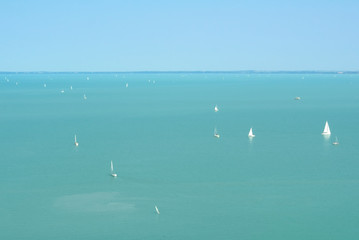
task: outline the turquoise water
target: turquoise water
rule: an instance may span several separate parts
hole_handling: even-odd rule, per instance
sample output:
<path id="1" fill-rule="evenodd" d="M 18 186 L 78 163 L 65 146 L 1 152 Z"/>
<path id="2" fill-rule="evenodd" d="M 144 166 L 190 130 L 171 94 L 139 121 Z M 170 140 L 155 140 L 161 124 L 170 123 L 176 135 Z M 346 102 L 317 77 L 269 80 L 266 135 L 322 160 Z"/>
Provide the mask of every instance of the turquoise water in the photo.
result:
<path id="1" fill-rule="evenodd" d="M 252 239 L 358 239 L 359 233 L 359 158 L 358 128 L 359 110 L 359 75 L 341 74 L 249 74 L 227 73 L 90 73 L 44 74 L 0 74 L 0 227 L 0 239 Z M 327 119 L 333 133 L 329 139 L 321 135 Z M 109 176 L 111 159 L 118 177 Z M 247 136 L 250 126 L 254 131 L 255 137 L 251 142 Z M 331 144 L 337 135 L 341 143 L 337 147 Z M 214 126 L 222 138 L 213 138 Z M 73 146 L 75 133 L 80 147 Z M 162 214 L 154 213 L 156 204 Z M 217 104 L 220 110 L 216 114 L 213 107 Z M 295 96 L 300 96 L 303 100 L 295 101 Z"/>

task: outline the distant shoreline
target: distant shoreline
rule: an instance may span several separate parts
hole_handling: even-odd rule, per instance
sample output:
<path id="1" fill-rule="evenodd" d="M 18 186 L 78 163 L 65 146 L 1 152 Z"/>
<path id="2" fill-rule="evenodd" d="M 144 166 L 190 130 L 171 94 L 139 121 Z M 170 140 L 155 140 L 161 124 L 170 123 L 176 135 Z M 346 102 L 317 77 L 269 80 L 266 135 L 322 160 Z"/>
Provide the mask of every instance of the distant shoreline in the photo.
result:
<path id="1" fill-rule="evenodd" d="M 359 71 L 267 71 L 245 70 L 240 71 L 0 71 L 0 74 L 62 74 L 66 73 L 77 74 L 99 74 L 97 73 L 106 74 L 116 74 L 131 73 L 131 74 L 135 73 L 139 74 L 154 73 L 168 73 L 166 74 L 177 73 L 175 74 L 182 73 L 200 74 L 207 73 L 219 73 L 224 74 L 228 73 L 231 74 L 235 73 L 240 74 L 359 74 Z"/>

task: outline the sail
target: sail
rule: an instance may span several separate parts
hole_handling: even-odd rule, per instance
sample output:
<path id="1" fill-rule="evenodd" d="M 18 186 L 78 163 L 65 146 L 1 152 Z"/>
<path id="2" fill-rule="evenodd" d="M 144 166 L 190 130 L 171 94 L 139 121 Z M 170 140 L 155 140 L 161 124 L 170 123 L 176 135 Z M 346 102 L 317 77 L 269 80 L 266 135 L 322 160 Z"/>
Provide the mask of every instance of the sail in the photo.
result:
<path id="1" fill-rule="evenodd" d="M 251 127 L 248 135 L 249 136 L 253 136 L 253 132 Z"/>
<path id="2" fill-rule="evenodd" d="M 214 109 L 216 113 L 217 111 L 218 113 L 218 109 L 219 110 L 217 105 L 216 104 Z"/>
<path id="3" fill-rule="evenodd" d="M 111 172 L 113 172 L 113 162 L 111 160 Z"/>
<path id="4" fill-rule="evenodd" d="M 326 134 L 327 135 L 331 134 L 331 132 L 329 126 L 328 121 L 326 121 L 323 133 L 321 134 Z"/>
<path id="5" fill-rule="evenodd" d="M 155 206 L 155 211 L 156 209 L 157 214 L 160 214 L 160 212 L 157 206 Z"/>

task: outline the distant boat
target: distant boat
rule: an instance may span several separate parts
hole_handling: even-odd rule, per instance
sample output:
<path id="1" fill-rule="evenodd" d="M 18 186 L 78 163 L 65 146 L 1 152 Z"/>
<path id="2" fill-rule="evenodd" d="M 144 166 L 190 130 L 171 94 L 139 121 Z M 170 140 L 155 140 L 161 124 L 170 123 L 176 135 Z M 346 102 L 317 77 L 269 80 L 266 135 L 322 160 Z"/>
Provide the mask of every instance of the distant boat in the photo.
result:
<path id="1" fill-rule="evenodd" d="M 88 77 L 85 79 L 89 80 L 91 78 Z"/>
<path id="2" fill-rule="evenodd" d="M 215 127 L 214 132 L 214 137 L 219 138 L 220 138 L 220 135 L 217 133 L 217 129 Z"/>
<path id="3" fill-rule="evenodd" d="M 70 86 L 70 90 L 73 90 L 73 88 L 74 87 Z"/>
<path id="4" fill-rule="evenodd" d="M 111 160 L 111 176 L 116 177 L 117 177 L 117 175 L 115 172 L 114 174 L 113 163 Z"/>
<path id="5" fill-rule="evenodd" d="M 339 145 L 339 142 L 337 136 L 336 139 L 332 144 L 335 145 Z"/>
<path id="6" fill-rule="evenodd" d="M 62 93 L 64 93 L 64 90 L 59 91 Z"/>
<path id="7" fill-rule="evenodd" d="M 126 83 L 126 88 L 128 88 L 128 83 Z"/>
<path id="8" fill-rule="evenodd" d="M 84 97 L 84 100 L 87 100 L 87 97 L 84 93 L 83 99 Z"/>
<path id="9" fill-rule="evenodd" d="M 253 131 L 251 127 L 249 131 L 248 137 L 255 137 L 255 134 L 254 136 Z"/>
<path id="10" fill-rule="evenodd" d="M 216 112 L 220 111 L 219 110 L 218 106 L 216 105 L 215 104 L 214 111 Z"/>
<path id="11" fill-rule="evenodd" d="M 155 210 L 157 214 L 160 214 L 160 212 L 157 206 L 155 206 Z"/>
<path id="12" fill-rule="evenodd" d="M 330 135 L 331 133 L 329 126 L 328 121 L 326 121 L 323 133 L 321 134 L 324 135 Z"/>
<path id="13" fill-rule="evenodd" d="M 46 88 L 46 84 L 44 84 L 44 88 Z"/>
<path id="14" fill-rule="evenodd" d="M 293 99 L 297 100 L 301 100 L 301 97 L 298 96 Z"/>
<path id="15" fill-rule="evenodd" d="M 77 141 L 76 135 L 75 133 L 74 139 L 74 143 L 77 148 L 79 145 L 79 143 Z"/>

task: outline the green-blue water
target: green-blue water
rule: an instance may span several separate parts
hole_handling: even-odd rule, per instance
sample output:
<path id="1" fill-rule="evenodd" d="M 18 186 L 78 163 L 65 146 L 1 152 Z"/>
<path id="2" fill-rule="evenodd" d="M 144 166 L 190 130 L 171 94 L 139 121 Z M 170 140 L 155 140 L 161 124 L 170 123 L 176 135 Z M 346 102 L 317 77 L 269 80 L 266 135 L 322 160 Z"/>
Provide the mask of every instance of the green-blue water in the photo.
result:
<path id="1" fill-rule="evenodd" d="M 120 73 L 96 74 L 0 74 L 0 239 L 207 239 L 287 239 L 359 239 L 359 141 L 359 75 L 341 74 L 253 74 L 221 73 Z M 325 121 L 329 122 L 332 134 L 329 140 L 322 136 Z M 118 177 L 109 176 L 111 159 Z M 251 142 L 247 136 L 250 126 L 254 131 L 255 137 Z M 222 138 L 213 138 L 214 126 Z M 337 135 L 340 143 L 337 147 L 331 144 Z M 73 146 L 75 133 L 80 147 Z M 156 204 L 162 214 L 154 213 Z M 216 114 L 213 107 L 217 104 L 220 110 Z M 300 96 L 303 100 L 295 101 L 295 96 Z"/>

